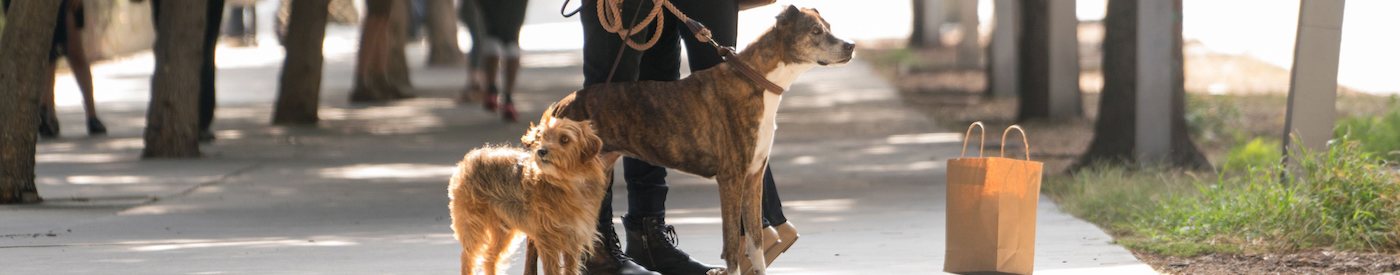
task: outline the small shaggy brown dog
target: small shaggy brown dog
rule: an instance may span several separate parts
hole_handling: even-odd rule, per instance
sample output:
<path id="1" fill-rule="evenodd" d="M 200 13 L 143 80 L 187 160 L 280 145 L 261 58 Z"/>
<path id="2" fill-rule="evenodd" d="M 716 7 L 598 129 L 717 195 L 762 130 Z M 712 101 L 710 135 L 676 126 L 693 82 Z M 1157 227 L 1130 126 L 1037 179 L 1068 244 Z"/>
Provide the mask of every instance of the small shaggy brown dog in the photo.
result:
<path id="1" fill-rule="evenodd" d="M 452 227 L 463 248 L 461 255 L 461 274 L 471 274 L 479 264 L 485 274 L 494 274 L 512 251 L 517 234 L 527 235 L 543 260 L 546 274 L 579 274 L 581 261 L 596 238 L 595 228 L 597 213 L 607 184 L 601 161 L 597 158 L 603 144 L 589 123 L 545 117 L 538 126 L 533 126 L 521 140 L 525 147 L 487 146 L 475 149 L 467 154 L 450 182 L 449 191 Z"/>

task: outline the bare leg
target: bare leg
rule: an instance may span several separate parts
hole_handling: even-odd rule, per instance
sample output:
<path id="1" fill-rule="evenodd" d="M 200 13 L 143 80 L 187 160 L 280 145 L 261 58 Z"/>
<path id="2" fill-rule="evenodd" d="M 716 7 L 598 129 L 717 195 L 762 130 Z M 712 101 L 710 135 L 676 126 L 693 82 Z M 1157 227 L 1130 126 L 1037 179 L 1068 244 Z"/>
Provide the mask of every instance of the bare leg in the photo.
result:
<path id="1" fill-rule="evenodd" d="M 87 123 L 87 128 L 89 135 L 105 135 L 107 131 L 105 127 L 98 117 L 95 106 L 94 95 L 90 65 L 83 50 L 83 40 L 78 29 L 74 12 L 69 12 L 66 17 L 67 23 L 67 43 L 64 47 L 66 58 L 82 94 Z M 52 107 L 52 92 L 50 92 L 48 106 Z"/>
<path id="2" fill-rule="evenodd" d="M 483 97 L 483 107 L 489 111 L 496 111 L 498 104 L 498 87 L 497 78 L 500 66 L 500 55 L 492 53 L 493 54 L 487 54 L 482 57 L 483 62 L 481 69 L 484 76 L 481 80 L 481 85 L 485 87 L 486 92 Z"/>
<path id="3" fill-rule="evenodd" d="M 513 42 L 505 46 L 505 60 L 503 76 L 503 80 L 502 99 L 503 103 L 502 114 L 504 120 L 513 122 L 517 120 L 517 114 L 514 106 L 513 93 L 516 82 L 516 77 L 521 65 L 520 46 Z"/>
<path id="4" fill-rule="evenodd" d="M 40 123 L 38 131 L 41 136 L 48 138 L 53 138 L 60 135 L 60 126 L 56 114 L 54 95 L 54 88 L 56 64 L 55 63 L 56 59 L 50 59 L 48 70 L 43 74 L 46 79 L 39 84 L 46 87 L 39 89 L 44 92 L 40 97 Z"/>

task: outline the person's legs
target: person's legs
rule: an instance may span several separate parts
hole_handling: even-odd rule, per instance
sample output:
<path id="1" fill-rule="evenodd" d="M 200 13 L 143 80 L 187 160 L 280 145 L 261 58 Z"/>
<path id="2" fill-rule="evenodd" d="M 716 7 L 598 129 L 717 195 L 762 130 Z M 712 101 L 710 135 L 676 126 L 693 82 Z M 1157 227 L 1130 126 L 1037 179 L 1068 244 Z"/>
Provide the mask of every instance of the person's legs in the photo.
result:
<path id="1" fill-rule="evenodd" d="M 40 107 L 39 114 L 40 120 L 38 132 L 39 135 L 46 138 L 53 138 L 59 136 L 61 132 L 59 122 L 57 118 L 54 99 L 54 86 L 56 70 L 57 54 L 58 49 L 51 49 L 51 54 L 44 74 L 42 74 L 46 79 L 41 82 L 43 94 L 40 97 Z"/>
<path id="2" fill-rule="evenodd" d="M 73 26 L 68 21 L 71 13 L 69 9 L 70 1 L 66 0 L 61 2 L 60 11 L 55 15 L 57 20 L 51 41 L 48 61 L 44 76 L 46 80 L 42 82 L 43 92 L 40 96 L 40 122 L 38 131 L 41 136 L 48 138 L 60 136 L 61 128 L 57 118 L 54 94 L 54 81 L 58 59 L 67 49 L 67 39 L 70 33 L 69 28 Z"/>
<path id="3" fill-rule="evenodd" d="M 483 11 L 479 0 L 462 0 L 458 6 L 458 19 L 466 26 L 472 42 L 472 47 L 467 53 L 467 83 L 457 99 L 458 103 L 472 102 L 473 97 L 485 93 L 484 83 L 486 75 L 481 71 L 484 65 L 482 58 L 486 35 Z"/>
<path id="4" fill-rule="evenodd" d="M 64 16 L 66 31 L 61 35 L 66 35 L 66 43 L 63 47 L 67 61 L 83 96 L 84 106 L 86 116 L 87 128 L 89 135 L 104 135 L 108 131 L 98 117 L 95 106 L 93 85 L 90 67 L 84 51 L 83 41 L 80 33 L 78 17 L 82 15 L 77 12 L 82 7 L 74 6 Z M 81 0 L 71 3 L 80 4 Z"/>
<path id="5" fill-rule="evenodd" d="M 225 35 L 230 37 L 239 38 L 243 36 L 246 32 L 245 17 L 244 6 L 235 5 L 229 8 L 227 20 L 229 24 L 224 24 L 223 30 Z"/>
<path id="6" fill-rule="evenodd" d="M 719 267 L 711 266 L 694 259 L 678 248 L 673 226 L 665 224 L 665 203 L 669 189 L 666 183 L 667 172 L 666 168 L 631 158 L 624 158 L 624 172 L 627 183 L 629 202 L 629 213 L 623 218 L 624 226 L 627 230 L 627 253 L 649 269 L 666 274 L 704 274 Z M 683 27 L 673 13 L 665 13 L 665 27 L 661 32 L 658 42 L 642 55 L 638 80 L 673 81 L 680 78 L 680 58 L 681 48 L 678 29 Z M 645 32 L 644 35 L 651 36 L 652 32 Z"/>
<path id="7" fill-rule="evenodd" d="M 252 46 L 257 46 L 258 42 L 257 36 L 258 30 L 258 24 L 256 3 L 246 6 L 245 7 L 246 16 L 247 20 L 243 38 L 246 44 Z"/>
<path id="8" fill-rule="evenodd" d="M 598 84 L 614 81 L 623 82 L 636 80 L 638 76 L 638 67 L 641 53 L 625 47 L 617 35 L 607 32 L 600 23 L 595 12 L 597 1 L 584 1 L 580 19 L 583 29 L 584 40 L 583 59 L 584 86 Z M 599 212 L 598 222 L 599 242 L 594 244 L 591 256 L 585 263 L 585 274 L 654 274 L 634 262 L 623 253 L 612 220 L 613 216 L 612 205 L 612 176 L 609 175 L 608 191 L 604 197 Z M 623 5 L 624 22 L 630 22 L 634 19 L 630 11 L 650 8 L 650 1 L 626 1 Z"/>
<path id="9" fill-rule="evenodd" d="M 493 7 L 488 9 L 493 11 L 493 16 L 487 16 L 491 20 L 487 22 L 492 36 L 500 39 L 504 62 L 504 68 L 502 72 L 501 99 L 502 103 L 501 112 L 504 119 L 508 121 L 515 121 L 518 117 L 514 106 L 513 96 L 515 81 L 520 65 L 521 50 L 518 44 L 520 30 L 523 24 L 528 0 L 511 0 L 507 1 L 495 0 L 485 0 L 489 2 L 494 2 Z"/>
<path id="10" fill-rule="evenodd" d="M 216 103 L 215 87 L 216 83 L 215 75 L 216 71 L 215 56 L 217 43 L 225 1 L 221 0 L 211 0 L 206 9 L 206 27 L 204 31 L 203 42 L 204 49 L 202 55 L 203 63 L 201 67 L 199 103 L 199 140 L 207 142 L 214 139 L 211 129 Z"/>

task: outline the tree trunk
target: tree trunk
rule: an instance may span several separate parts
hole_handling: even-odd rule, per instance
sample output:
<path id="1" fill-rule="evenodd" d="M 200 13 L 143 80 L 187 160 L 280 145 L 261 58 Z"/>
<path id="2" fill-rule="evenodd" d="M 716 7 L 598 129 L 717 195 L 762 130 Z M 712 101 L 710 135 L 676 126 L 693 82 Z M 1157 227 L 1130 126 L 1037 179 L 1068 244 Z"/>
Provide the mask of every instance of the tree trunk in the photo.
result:
<path id="1" fill-rule="evenodd" d="M 1017 47 L 1019 51 L 1019 77 L 1021 101 L 1018 107 L 1018 121 L 1024 121 L 1042 119 L 1061 120 L 1081 117 L 1083 113 L 1079 87 L 1079 75 L 1077 25 L 1073 2 L 1067 2 L 1048 0 L 1027 0 L 1021 2 L 1024 6 L 1020 23 L 1023 30 L 1020 43 Z"/>
<path id="2" fill-rule="evenodd" d="M 989 97 L 1014 97 L 1019 95 L 1021 86 L 1019 73 L 1020 67 L 1018 57 L 1019 57 L 1020 29 L 1019 23 L 1022 19 L 1020 13 L 1020 0 L 996 0 L 994 4 L 993 28 L 990 42 L 987 51 L 987 64 L 985 70 L 986 85 L 987 89 L 985 95 Z"/>
<path id="3" fill-rule="evenodd" d="M 427 60 L 427 65 L 432 67 L 451 66 L 459 66 L 464 64 L 464 56 L 460 49 L 457 39 L 457 22 L 456 9 L 452 0 L 427 0 L 427 34 L 429 42 L 429 54 Z"/>
<path id="4" fill-rule="evenodd" d="M 1021 2 L 1020 39 L 1019 52 L 1020 102 L 1018 108 L 1017 121 L 1025 121 L 1039 119 L 1046 119 L 1050 117 L 1049 65 L 1049 5 L 1048 0 L 1026 0 Z"/>
<path id="5" fill-rule="evenodd" d="M 399 49 L 398 59 L 404 59 L 402 55 L 402 46 L 404 33 L 403 22 L 394 25 L 391 15 L 398 12 L 406 13 L 406 7 L 401 7 L 404 1 L 390 0 L 366 0 L 366 15 L 363 21 L 361 38 L 355 71 L 354 85 L 350 97 L 351 102 L 383 102 L 407 97 L 405 90 L 409 89 L 406 80 L 406 64 L 401 71 L 403 75 L 391 71 L 394 66 L 394 47 Z"/>
<path id="6" fill-rule="evenodd" d="M 1136 156 L 1137 76 L 1137 48 L 1138 0 L 1110 0 L 1104 21 L 1105 31 L 1102 69 L 1104 76 L 1104 85 L 1100 101 L 1100 109 L 1095 128 L 1095 135 L 1088 150 L 1075 165 L 1075 170 L 1099 163 L 1139 163 Z M 1187 132 L 1185 118 L 1185 102 L 1181 26 L 1180 16 L 1175 16 L 1172 58 L 1170 64 L 1172 92 L 1169 104 L 1171 124 L 1162 127 L 1170 127 L 1170 152 L 1163 164 L 1175 167 L 1201 169 L 1210 167 L 1209 162 L 1191 140 Z M 1174 14 L 1181 14 L 1181 0 L 1174 0 Z"/>
<path id="7" fill-rule="evenodd" d="M 912 29 L 908 46 L 911 48 L 928 48 L 941 46 L 940 26 L 946 21 L 946 12 L 944 12 L 945 5 L 942 0 L 912 0 L 912 10 L 913 14 Z"/>
<path id="8" fill-rule="evenodd" d="M 206 10 L 207 1 L 182 1 L 161 1 L 159 7 L 162 17 L 157 23 L 158 33 L 154 51 L 156 68 L 152 80 L 152 93 L 147 116 L 147 126 L 144 137 L 145 147 L 143 151 L 143 158 L 185 158 L 198 157 L 200 153 L 198 145 L 198 113 L 201 69 Z"/>
<path id="9" fill-rule="evenodd" d="M 962 34 L 962 38 L 957 47 L 957 62 L 960 67 L 974 69 L 982 65 L 982 49 L 980 41 L 978 9 L 978 0 L 958 0 L 957 4 L 959 17 L 959 28 Z"/>
<path id="10" fill-rule="evenodd" d="M 323 46 L 328 14 L 328 7 L 330 0 L 295 0 L 293 4 L 288 30 L 289 34 L 284 45 L 286 56 L 282 70 L 278 96 L 271 123 L 277 125 L 314 125 L 318 120 L 318 109 L 323 67 Z"/>
<path id="11" fill-rule="evenodd" d="M 18 0 L 12 4 L 3 34 L 0 38 L 0 61 L 0 92 L 0 126 L 0 204 L 35 203 L 42 201 L 36 188 L 34 172 L 38 122 L 39 96 L 45 80 L 44 74 L 52 74 L 52 64 L 47 59 L 61 1 L 37 0 Z"/>
<path id="12" fill-rule="evenodd" d="M 389 73 L 392 81 L 400 87 L 400 97 L 407 97 L 407 91 L 412 88 L 407 62 L 405 50 L 405 45 L 408 41 L 408 34 L 410 10 L 410 1 L 393 1 L 390 14 L 390 61 Z"/>

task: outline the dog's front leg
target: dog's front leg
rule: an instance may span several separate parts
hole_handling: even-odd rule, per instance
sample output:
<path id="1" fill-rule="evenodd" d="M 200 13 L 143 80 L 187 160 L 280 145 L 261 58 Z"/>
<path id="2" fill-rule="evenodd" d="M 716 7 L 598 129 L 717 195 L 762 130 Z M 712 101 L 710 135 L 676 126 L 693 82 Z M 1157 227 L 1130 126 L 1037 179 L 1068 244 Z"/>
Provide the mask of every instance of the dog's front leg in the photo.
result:
<path id="1" fill-rule="evenodd" d="M 763 172 L 766 168 L 767 161 L 763 161 L 764 167 L 757 170 L 758 172 L 748 174 L 742 182 L 742 193 L 743 207 L 742 211 L 743 231 L 745 235 L 743 246 L 745 250 L 745 256 L 741 262 L 742 274 L 765 274 L 766 263 L 763 249 L 759 249 L 764 242 L 764 236 L 760 233 L 762 229 L 762 207 L 761 203 L 763 190 L 762 186 Z"/>
<path id="2" fill-rule="evenodd" d="M 741 233 L 743 202 L 743 185 L 746 177 L 740 175 L 721 175 L 717 177 L 720 195 L 723 244 L 722 256 L 726 263 L 728 274 L 741 274 L 741 263 L 744 257 L 743 238 Z"/>

